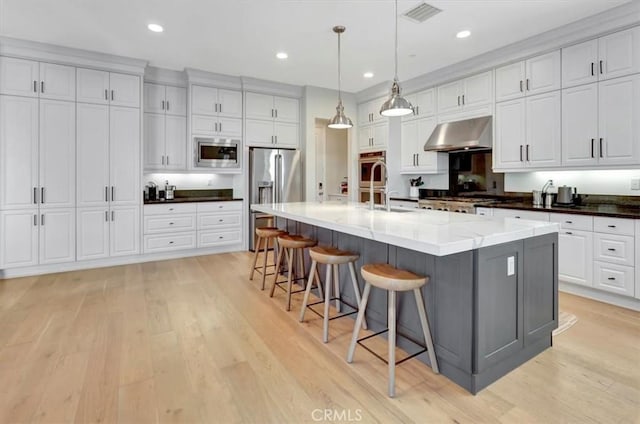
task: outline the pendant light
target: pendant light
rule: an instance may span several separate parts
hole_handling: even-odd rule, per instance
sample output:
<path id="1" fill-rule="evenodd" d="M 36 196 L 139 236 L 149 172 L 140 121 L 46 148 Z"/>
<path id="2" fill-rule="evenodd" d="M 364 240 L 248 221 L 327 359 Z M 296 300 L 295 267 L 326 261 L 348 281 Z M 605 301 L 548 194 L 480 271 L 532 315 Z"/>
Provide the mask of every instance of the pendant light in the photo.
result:
<path id="1" fill-rule="evenodd" d="M 341 56 L 341 52 L 340 35 L 347 29 L 343 26 L 336 26 L 332 29 L 338 36 L 338 104 L 336 108 L 337 113 L 331 120 L 327 127 L 334 129 L 344 129 L 351 128 L 353 125 L 351 119 L 347 117 L 344 113 L 344 109 L 341 97 L 341 66 L 340 60 Z"/>
<path id="2" fill-rule="evenodd" d="M 390 117 L 407 115 L 413 113 L 413 108 L 410 102 L 401 96 L 401 91 L 398 79 L 398 35 L 397 0 L 395 0 L 395 73 L 393 83 L 391 89 L 391 94 L 388 100 L 383 103 L 380 110 L 381 115 Z"/>

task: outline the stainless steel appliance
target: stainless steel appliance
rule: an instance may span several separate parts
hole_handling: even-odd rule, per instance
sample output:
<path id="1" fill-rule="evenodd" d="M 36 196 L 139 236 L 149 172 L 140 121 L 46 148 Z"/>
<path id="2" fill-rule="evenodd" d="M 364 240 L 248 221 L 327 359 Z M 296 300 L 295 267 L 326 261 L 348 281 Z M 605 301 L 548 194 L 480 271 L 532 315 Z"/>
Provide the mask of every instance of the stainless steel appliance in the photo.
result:
<path id="1" fill-rule="evenodd" d="M 381 188 L 385 186 L 386 180 L 386 168 L 378 166 L 374 168 L 374 164 L 378 161 L 385 161 L 385 151 L 378 151 L 374 152 L 362 153 L 359 157 L 359 187 L 363 189 L 369 189 L 371 178 L 373 170 L 373 179 L 374 187 Z"/>
<path id="2" fill-rule="evenodd" d="M 250 204 L 279 203 L 302 201 L 301 167 L 301 156 L 298 150 L 260 148 L 251 148 L 249 152 L 249 194 Z M 274 226 L 275 220 L 273 216 L 266 214 L 250 211 L 250 231 L 249 248 L 253 251 L 255 247 L 255 228 L 262 226 Z"/>
<path id="3" fill-rule="evenodd" d="M 195 150 L 194 155 L 194 163 L 196 167 L 211 168 L 238 168 L 240 165 L 239 159 L 240 155 L 239 145 L 240 147 L 240 141 L 235 139 L 203 137 L 194 137 Z"/>
<path id="4" fill-rule="evenodd" d="M 385 194 L 382 188 L 374 188 L 373 194 L 374 200 L 374 204 L 383 205 L 385 204 Z M 359 202 L 364 203 L 368 203 L 370 199 L 370 192 L 369 188 L 359 187 Z"/>
<path id="5" fill-rule="evenodd" d="M 174 200 L 174 194 L 176 187 L 175 185 L 167 185 L 169 184 L 165 185 L 165 199 L 168 200 Z"/>
<path id="6" fill-rule="evenodd" d="M 577 188 L 571 187 L 565 185 L 558 187 L 558 193 L 557 191 L 556 203 L 562 205 L 574 205 L 574 199 L 577 195 Z"/>
<path id="7" fill-rule="evenodd" d="M 438 124 L 428 139 L 424 146 L 424 151 L 457 152 L 475 150 L 492 150 L 492 116 L 485 116 L 476 118 Z"/>
<path id="8" fill-rule="evenodd" d="M 493 202 L 493 199 L 483 198 L 457 197 L 440 197 L 436 198 L 420 199 L 419 198 L 418 203 L 419 208 L 424 209 L 446 211 L 464 213 L 475 214 L 476 210 L 475 211 L 476 206 L 486 205 Z"/>

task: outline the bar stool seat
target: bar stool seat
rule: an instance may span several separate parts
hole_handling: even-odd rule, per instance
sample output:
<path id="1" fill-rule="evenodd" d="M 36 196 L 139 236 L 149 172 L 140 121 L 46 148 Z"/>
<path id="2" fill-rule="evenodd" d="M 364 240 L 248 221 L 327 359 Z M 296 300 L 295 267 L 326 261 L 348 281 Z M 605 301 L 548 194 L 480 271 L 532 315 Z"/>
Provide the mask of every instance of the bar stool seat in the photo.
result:
<path id="1" fill-rule="evenodd" d="M 267 275 L 273 275 L 273 273 L 266 273 L 267 266 L 275 268 L 275 254 L 274 257 L 274 263 L 271 265 L 267 265 L 269 246 L 270 241 L 273 240 L 274 253 L 277 249 L 275 238 L 281 235 L 289 234 L 287 232 L 276 227 L 259 227 L 254 230 L 257 238 L 251 272 L 248 279 L 253 280 L 254 273 L 257 271 L 262 274 L 262 283 L 261 290 L 264 290 L 265 286 L 265 280 Z M 256 266 L 259 254 L 261 250 L 261 244 L 264 239 L 264 246 L 262 250 L 263 256 L 263 262 L 262 266 Z"/>
<path id="2" fill-rule="evenodd" d="M 388 264 L 366 264 L 361 269 L 361 273 L 366 282 L 361 301 L 347 357 L 347 362 L 352 364 L 355 351 L 356 344 L 364 340 L 385 332 L 389 331 L 388 342 L 388 368 L 389 377 L 388 392 L 390 397 L 395 396 L 395 365 L 405 361 L 427 350 L 433 372 L 439 373 L 438 365 L 430 329 L 422 295 L 421 288 L 428 282 L 429 278 L 417 275 L 408 271 L 395 268 Z M 395 359 L 396 339 L 396 292 L 410 290 L 414 292 L 418 313 L 426 346 L 423 350 L 407 357 L 396 363 Z M 359 328 L 362 323 L 370 292 L 371 285 L 388 291 L 388 329 L 363 338 L 358 340 Z M 381 359 L 383 359 L 364 345 L 363 346 Z"/>
<path id="3" fill-rule="evenodd" d="M 356 299 L 356 303 L 359 304 L 361 300 L 354 264 L 359 258 L 358 254 L 342 250 L 329 246 L 316 246 L 309 249 L 309 253 L 312 260 L 310 276 L 306 287 L 305 294 L 299 318 L 300 322 L 304 322 L 304 316 L 307 308 L 318 315 L 323 317 L 323 342 L 328 343 L 328 328 L 329 320 L 335 319 L 354 314 L 358 312 L 358 307 L 350 304 L 342 300 L 340 296 L 339 277 L 338 266 L 348 264 L 354 292 Z M 324 300 L 309 304 L 308 302 L 310 293 L 316 273 L 318 263 L 326 265 L 325 293 Z M 343 303 L 350 307 L 353 311 L 347 313 L 343 313 L 333 317 L 329 318 L 329 308 L 331 300 L 336 300 L 336 309 L 340 314 L 341 310 L 340 304 Z M 320 303 L 324 303 L 324 313 L 323 316 L 311 307 Z M 333 289 L 335 293 L 334 297 L 331 296 L 332 284 L 332 273 L 333 275 Z M 361 326 L 366 329 L 366 321 L 364 319 Z"/>
<path id="4" fill-rule="evenodd" d="M 283 284 L 287 283 L 287 311 L 291 310 L 291 295 L 297 293 L 304 291 L 304 289 L 292 291 L 292 286 L 295 281 L 306 280 L 306 273 L 303 254 L 304 249 L 315 246 L 317 241 L 301 235 L 283 234 L 277 237 L 279 248 L 276 263 L 276 272 L 270 292 L 270 297 L 274 297 L 275 288 Z M 284 257 L 286 257 L 288 268 L 287 281 L 278 282 L 279 271 Z M 321 294 L 322 292 L 319 276 L 317 286 Z M 294 276 L 294 267 L 296 275 L 303 274 L 300 276 Z M 297 256 L 297 265 L 293 266 L 296 261 Z M 313 271 L 317 276 L 317 271 Z"/>

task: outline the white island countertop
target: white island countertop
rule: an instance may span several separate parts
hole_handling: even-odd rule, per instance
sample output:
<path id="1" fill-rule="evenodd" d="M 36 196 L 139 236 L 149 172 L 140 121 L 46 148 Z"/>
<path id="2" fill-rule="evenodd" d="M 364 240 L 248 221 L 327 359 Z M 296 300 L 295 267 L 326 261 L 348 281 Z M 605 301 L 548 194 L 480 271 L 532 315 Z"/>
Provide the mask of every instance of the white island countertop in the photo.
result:
<path id="1" fill-rule="evenodd" d="M 328 202 L 299 202 L 275 204 L 251 204 L 252 210 L 376 241 L 438 256 L 443 256 L 541 235 L 558 232 L 560 226 L 555 223 L 534 221 L 512 218 L 498 218 L 452 212 L 417 209 L 405 209 L 401 212 L 396 211 L 376 210 L 372 211 L 360 203 Z"/>

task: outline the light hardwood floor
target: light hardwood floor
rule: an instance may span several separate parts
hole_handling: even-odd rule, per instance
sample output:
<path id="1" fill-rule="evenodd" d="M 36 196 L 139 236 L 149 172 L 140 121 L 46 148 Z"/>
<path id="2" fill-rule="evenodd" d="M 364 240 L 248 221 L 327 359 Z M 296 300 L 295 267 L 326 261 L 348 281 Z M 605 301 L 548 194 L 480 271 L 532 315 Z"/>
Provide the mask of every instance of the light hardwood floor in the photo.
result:
<path id="1" fill-rule="evenodd" d="M 502 422 L 507 423 L 640 423 L 640 314 L 562 293 L 560 307 L 578 316 L 578 324 L 554 339 L 554 346 L 474 396 L 416 360 L 408 361 L 397 368 L 397 398 L 391 399 L 386 396 L 386 366 L 363 349 L 358 349 L 352 366 L 345 361 L 353 320 L 345 319 L 331 321 L 329 344 L 321 343 L 322 319 L 309 312 L 303 325 L 297 321 L 301 294 L 296 295 L 291 313 L 284 312 L 284 292 L 278 291 L 273 299 L 259 289 L 259 275 L 251 282 L 247 281 L 251 259 L 249 253 L 233 253 L 0 281 L 0 422 L 101 422 L 105 423 L 192 422 L 221 423 L 246 422 L 299 423 L 325 417 L 336 421 L 444 423 Z"/>

